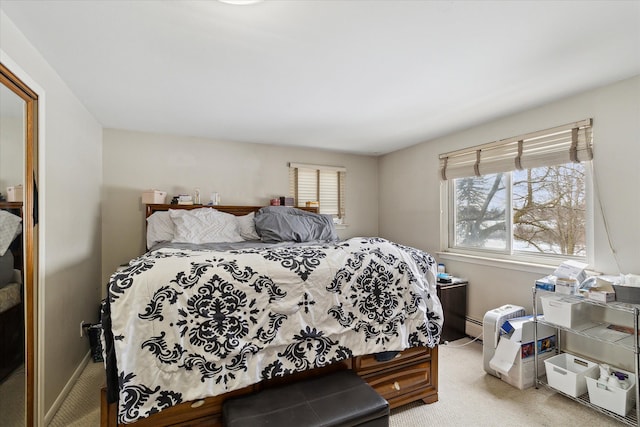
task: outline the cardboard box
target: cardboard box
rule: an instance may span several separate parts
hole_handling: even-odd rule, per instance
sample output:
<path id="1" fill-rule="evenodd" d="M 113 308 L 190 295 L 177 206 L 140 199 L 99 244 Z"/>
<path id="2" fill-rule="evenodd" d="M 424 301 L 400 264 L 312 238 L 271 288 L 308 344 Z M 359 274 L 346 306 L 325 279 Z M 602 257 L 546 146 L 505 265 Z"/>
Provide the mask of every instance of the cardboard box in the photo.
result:
<path id="1" fill-rule="evenodd" d="M 579 283 L 581 283 L 587 278 L 584 269 L 589 265 L 578 261 L 569 260 L 564 262 L 554 271 L 553 275 L 560 279 L 571 279 L 575 280 Z"/>
<path id="2" fill-rule="evenodd" d="M 521 390 L 535 386 L 534 356 L 533 355 L 527 358 L 517 358 L 512 368 L 508 371 L 507 375 L 500 375 L 500 378 L 505 382 Z M 538 373 L 544 372 L 544 361 L 549 358 L 554 356 L 555 353 L 551 352 L 546 352 L 538 355 Z"/>
<path id="3" fill-rule="evenodd" d="M 612 302 L 616 300 L 616 295 L 613 286 L 609 283 L 605 281 L 598 280 L 595 287 L 590 287 L 586 293 L 586 297 L 589 299 L 601 302 Z"/>
<path id="4" fill-rule="evenodd" d="M 7 201 L 10 202 L 23 202 L 23 193 L 24 195 L 23 186 L 21 185 L 16 185 L 18 186 L 7 187 Z"/>
<path id="5" fill-rule="evenodd" d="M 578 288 L 578 282 L 574 279 L 567 279 L 557 278 L 555 282 L 555 291 L 560 294 L 571 295 L 575 295 Z"/>
<path id="6" fill-rule="evenodd" d="M 570 396 L 577 397 L 587 393 L 587 386 L 586 377 L 597 378 L 599 375 L 599 368 L 597 363 L 579 357 L 568 353 L 562 353 L 544 361 L 549 386 Z"/>
<path id="7" fill-rule="evenodd" d="M 613 291 L 597 290 L 592 289 L 587 292 L 587 298 L 596 301 L 606 303 L 615 301 L 616 294 Z"/>
<path id="8" fill-rule="evenodd" d="M 537 289 L 546 290 L 544 291 L 554 292 L 555 290 L 555 277 L 553 276 L 546 276 L 543 278 L 539 279 L 535 281 L 535 285 Z"/>
<path id="9" fill-rule="evenodd" d="M 147 190 L 142 193 L 142 204 L 166 204 L 166 199 L 167 193 L 163 191 L 155 190 Z"/>
<path id="10" fill-rule="evenodd" d="M 500 337 L 496 351 L 489 364 L 490 368 L 494 369 L 502 380 L 515 387 L 523 389 L 533 386 L 535 381 L 534 368 L 534 324 L 531 316 L 505 320 L 501 328 L 502 331 L 508 331 Z M 538 323 L 538 367 L 542 372 L 544 360 L 551 357 L 555 354 L 556 342 L 555 328 Z"/>

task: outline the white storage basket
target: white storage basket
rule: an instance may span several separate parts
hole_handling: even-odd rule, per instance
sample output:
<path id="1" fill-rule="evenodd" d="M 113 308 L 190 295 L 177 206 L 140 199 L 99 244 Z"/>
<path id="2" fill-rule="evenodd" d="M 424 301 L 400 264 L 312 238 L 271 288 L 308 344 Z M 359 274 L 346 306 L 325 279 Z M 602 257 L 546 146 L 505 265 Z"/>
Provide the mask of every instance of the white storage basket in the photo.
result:
<path id="1" fill-rule="evenodd" d="M 627 376 L 627 381 L 630 386 L 626 389 L 609 385 L 607 381 L 603 382 L 593 378 L 586 377 L 589 398 L 591 403 L 613 412 L 621 416 L 626 416 L 629 411 L 634 407 L 635 397 L 636 378 L 634 374 L 620 369 L 612 368 L 612 371 L 623 373 Z"/>
<path id="2" fill-rule="evenodd" d="M 544 361 L 546 370 L 548 385 L 570 396 L 577 397 L 587 393 L 586 377 L 595 378 L 599 377 L 599 371 L 598 364 L 568 353 L 562 353 Z"/>
<path id="3" fill-rule="evenodd" d="M 541 299 L 545 321 L 567 328 L 574 328 L 579 325 L 588 322 L 587 306 L 581 301 L 575 298 L 552 295 L 542 295 Z"/>

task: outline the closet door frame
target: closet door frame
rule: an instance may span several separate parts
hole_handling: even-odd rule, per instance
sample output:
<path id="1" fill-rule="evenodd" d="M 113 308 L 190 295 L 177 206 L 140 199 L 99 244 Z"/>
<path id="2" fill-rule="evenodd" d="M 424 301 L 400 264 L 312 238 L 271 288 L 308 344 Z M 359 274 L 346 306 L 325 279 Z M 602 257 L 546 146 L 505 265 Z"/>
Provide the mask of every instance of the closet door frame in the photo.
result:
<path id="1" fill-rule="evenodd" d="M 35 218 L 38 216 L 36 194 L 38 175 L 37 140 L 38 130 L 38 95 L 27 85 L 4 65 L 0 62 L 0 82 L 18 96 L 25 101 L 25 127 L 24 131 L 25 139 L 25 166 L 23 205 L 24 290 L 25 332 L 25 426 L 32 427 L 36 425 L 36 406 L 37 368 L 36 357 L 37 349 L 36 345 L 37 329 L 37 297 L 38 293 L 36 253 L 38 246 Z"/>

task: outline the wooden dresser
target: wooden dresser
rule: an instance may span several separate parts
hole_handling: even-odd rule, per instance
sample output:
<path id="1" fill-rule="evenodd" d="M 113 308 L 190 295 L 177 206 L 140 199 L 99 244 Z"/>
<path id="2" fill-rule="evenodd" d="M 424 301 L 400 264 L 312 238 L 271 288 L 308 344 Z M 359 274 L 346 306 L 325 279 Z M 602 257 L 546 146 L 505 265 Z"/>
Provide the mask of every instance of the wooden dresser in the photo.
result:
<path id="1" fill-rule="evenodd" d="M 424 347 L 417 347 L 403 351 L 388 361 L 378 362 L 373 355 L 355 357 L 327 367 L 294 374 L 284 378 L 267 381 L 222 395 L 208 398 L 193 402 L 187 402 L 164 410 L 159 413 L 132 424 L 120 425 L 116 423 L 116 404 L 108 405 L 106 401 L 106 389 L 102 389 L 101 427 L 132 426 L 138 427 L 153 426 L 192 427 L 199 426 L 222 427 L 221 411 L 224 400 L 228 398 L 254 392 L 266 388 L 339 369 L 353 369 L 384 398 L 389 402 L 391 409 L 418 400 L 429 404 L 438 401 L 438 376 L 437 372 L 438 348 L 429 349 Z"/>
<path id="2" fill-rule="evenodd" d="M 430 351 L 423 347 L 410 348 L 398 354 L 389 361 L 378 362 L 374 355 L 359 356 L 354 359 L 354 370 L 374 389 L 389 402 L 391 409 L 418 400 L 422 400 L 426 403 L 432 403 L 438 400 L 437 389 L 437 347 Z"/>

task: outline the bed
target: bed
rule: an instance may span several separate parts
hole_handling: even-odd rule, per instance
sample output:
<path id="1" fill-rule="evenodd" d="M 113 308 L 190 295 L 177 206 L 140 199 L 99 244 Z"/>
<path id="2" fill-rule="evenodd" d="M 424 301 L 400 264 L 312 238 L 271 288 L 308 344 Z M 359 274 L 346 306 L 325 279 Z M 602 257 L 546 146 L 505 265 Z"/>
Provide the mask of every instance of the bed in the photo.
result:
<path id="1" fill-rule="evenodd" d="M 107 387 L 103 389 L 101 425 L 221 425 L 221 404 L 226 398 L 337 369 L 353 369 L 395 407 L 416 400 L 437 402 L 437 345 L 442 327 L 442 309 L 436 295 L 435 260 L 427 253 L 379 238 L 357 238 L 338 240 L 331 218 L 311 211 L 285 207 L 254 207 L 147 205 L 147 251 L 111 277 L 103 310 L 103 345 L 107 370 Z"/>

